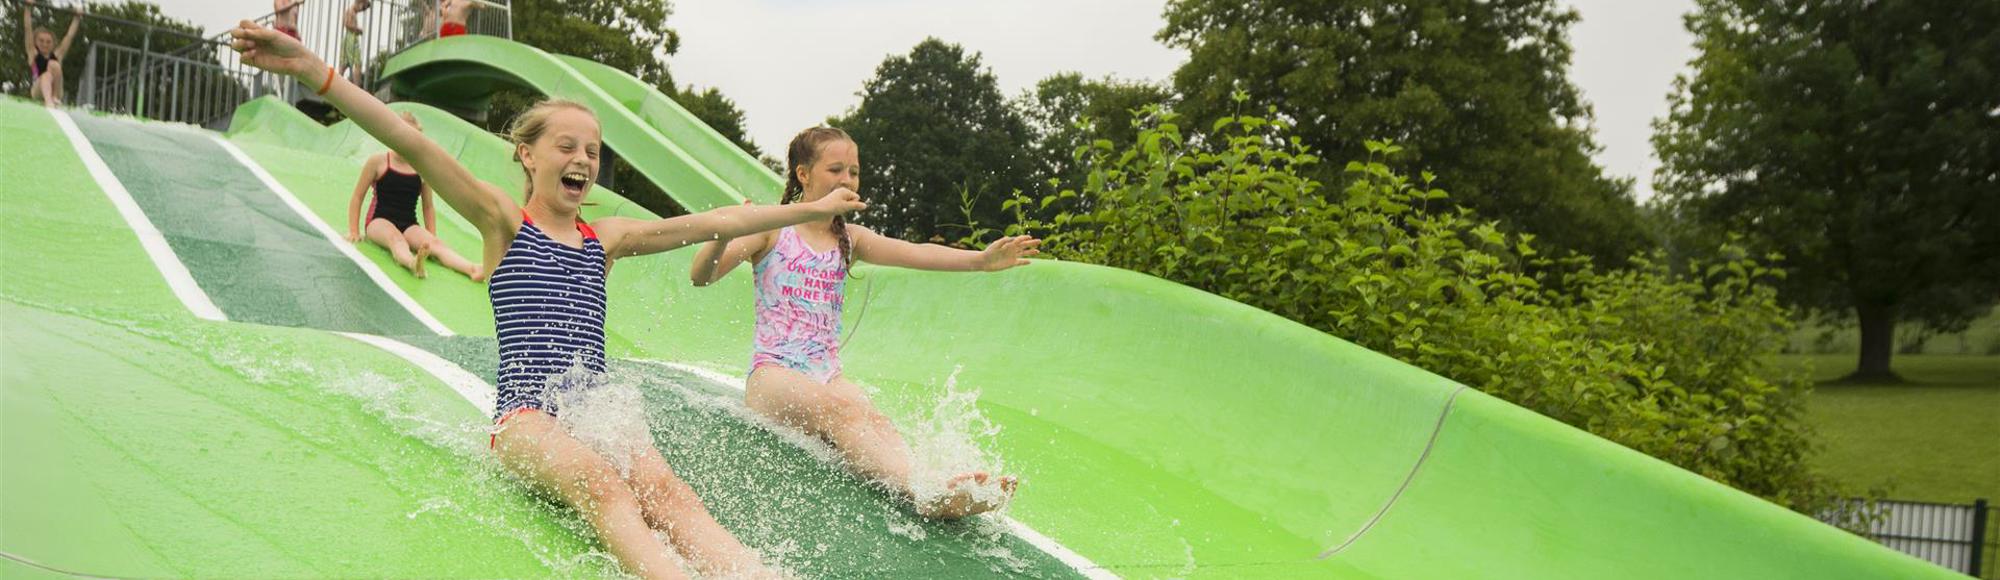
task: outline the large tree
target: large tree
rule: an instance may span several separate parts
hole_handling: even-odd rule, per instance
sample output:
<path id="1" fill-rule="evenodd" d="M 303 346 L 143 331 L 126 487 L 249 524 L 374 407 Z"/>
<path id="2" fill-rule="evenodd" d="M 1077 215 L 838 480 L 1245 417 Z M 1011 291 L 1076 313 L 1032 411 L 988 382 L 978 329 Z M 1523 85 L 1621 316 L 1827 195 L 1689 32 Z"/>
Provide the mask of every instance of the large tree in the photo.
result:
<path id="1" fill-rule="evenodd" d="M 959 46 L 931 38 L 915 46 L 909 54 L 887 57 L 861 91 L 861 104 L 844 116 L 828 122 L 849 132 L 859 146 L 864 170 L 863 187 L 871 207 L 859 220 L 891 236 L 922 241 L 937 239 L 955 240 L 969 233 L 967 214 L 982 227 L 997 227 L 1011 222 L 999 208 L 1014 191 L 1033 189 L 1036 179 L 1030 129 L 1022 115 L 1003 97 L 993 74 L 982 65 L 979 54 L 968 54 Z"/>
<path id="2" fill-rule="evenodd" d="M 1765 248 L 1784 253 L 1792 271 L 1785 288 L 1787 299 L 1811 308 L 1858 317 L 1862 340 L 1856 379 L 1894 379 L 1890 366 L 1895 323 L 1906 320 L 1945 330 L 1959 328 L 2000 297 L 2000 3 L 1941 0 L 1702 0 L 1687 22 L 1701 52 L 1675 86 L 1670 116 L 1656 125 L 1655 146 L 1663 163 L 1655 182 L 1676 215 L 1716 230 L 1741 232 Z"/>
<path id="3" fill-rule="evenodd" d="M 1166 87 L 1141 81 L 1126 81 L 1108 77 L 1092 81 L 1075 72 L 1064 72 L 1045 78 L 1020 99 L 1020 105 L 1036 137 L 1035 151 L 1043 177 L 1056 179 L 1066 187 L 1081 188 L 1089 169 L 1077 157 L 1078 150 L 1099 140 L 1108 141 L 1113 147 L 1122 148 L 1131 145 L 1138 131 L 1134 123 L 1137 112 L 1148 105 L 1169 105 L 1172 95 Z"/>
<path id="4" fill-rule="evenodd" d="M 1226 115 L 1261 112 L 1273 104 L 1296 124 L 1296 134 L 1309 146 L 1335 160 L 1363 159 L 1365 140 L 1390 138 L 1405 147 L 1407 161 L 1436 171 L 1456 202 L 1536 235 L 1548 246 L 1579 251 L 1616 263 L 1650 244 L 1625 180 L 1609 179 L 1592 161 L 1591 112 L 1565 74 L 1571 55 L 1565 32 L 1579 17 L 1558 0 L 1173 0 L 1167 7 L 1160 41 L 1189 51 L 1189 61 L 1174 73 L 1174 86 L 1184 99 L 1177 108 L 1197 130 Z M 1238 104 L 1230 97 L 1237 89 L 1249 93 L 1250 101 Z"/>

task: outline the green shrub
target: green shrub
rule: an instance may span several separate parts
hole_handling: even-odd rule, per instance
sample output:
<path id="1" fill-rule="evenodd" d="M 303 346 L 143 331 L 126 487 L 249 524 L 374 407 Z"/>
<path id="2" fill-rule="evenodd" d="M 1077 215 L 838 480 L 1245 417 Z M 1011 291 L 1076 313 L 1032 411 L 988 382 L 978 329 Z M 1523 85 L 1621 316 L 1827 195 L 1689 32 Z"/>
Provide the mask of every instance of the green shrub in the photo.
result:
<path id="1" fill-rule="evenodd" d="M 1826 506 L 1832 488 L 1805 467 L 1811 439 L 1800 416 L 1811 383 L 1802 376 L 1767 382 L 1766 356 L 1783 344 L 1789 315 L 1766 282 L 1783 274 L 1768 262 L 1726 247 L 1721 262 L 1668 265 L 1660 255 L 1634 257 L 1629 268 L 1601 272 L 1583 258 L 1549 260 L 1537 255 L 1531 236 L 1507 234 L 1463 209 L 1435 207 L 1451 202 L 1428 172 L 1413 180 L 1387 165 L 1401 149 L 1390 143 L 1368 142 L 1369 159 L 1347 163 L 1345 188 L 1329 193 L 1305 171 L 1320 160 L 1286 132 L 1291 128 L 1276 115 L 1226 117 L 1198 137 L 1185 134 L 1171 113 L 1149 110 L 1134 145 L 1121 149 L 1101 140 L 1076 152 L 1090 169 L 1086 181 L 1040 199 L 1017 195 L 1004 206 L 1018 219 L 1005 233 L 1041 235 L 1050 256 L 1135 270 L 1196 287 L 1272 312 L 1467 384 L 1642 452 L 1802 511 L 1815 512 Z"/>

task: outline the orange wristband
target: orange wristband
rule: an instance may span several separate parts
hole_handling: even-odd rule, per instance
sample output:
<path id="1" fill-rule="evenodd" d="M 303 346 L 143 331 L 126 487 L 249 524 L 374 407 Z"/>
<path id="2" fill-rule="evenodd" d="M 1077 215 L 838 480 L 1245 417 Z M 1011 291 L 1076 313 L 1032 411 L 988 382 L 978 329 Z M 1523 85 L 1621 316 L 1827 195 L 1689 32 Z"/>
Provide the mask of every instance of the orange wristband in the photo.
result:
<path id="1" fill-rule="evenodd" d="M 321 88 L 319 88 L 316 94 L 319 96 L 324 96 L 330 89 L 335 77 L 335 67 L 329 66 L 327 76 Z"/>

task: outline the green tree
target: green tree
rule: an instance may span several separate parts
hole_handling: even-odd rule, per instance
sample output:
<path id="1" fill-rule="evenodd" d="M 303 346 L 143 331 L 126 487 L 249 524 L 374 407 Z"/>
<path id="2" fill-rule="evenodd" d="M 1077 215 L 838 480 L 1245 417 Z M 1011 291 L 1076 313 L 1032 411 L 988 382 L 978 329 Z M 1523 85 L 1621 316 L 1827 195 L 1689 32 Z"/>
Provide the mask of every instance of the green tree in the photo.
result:
<path id="1" fill-rule="evenodd" d="M 859 145 L 865 173 L 862 192 L 872 203 L 860 220 L 887 235 L 914 240 L 957 239 L 972 228 L 968 222 L 992 224 L 1002 221 L 1001 204 L 1016 190 L 1032 190 L 1036 177 L 1030 130 L 1021 113 L 1003 97 L 993 74 L 982 65 L 979 54 L 968 55 L 960 46 L 929 38 L 915 46 L 909 54 L 887 57 L 861 91 L 861 104 L 844 116 L 828 122 L 847 131 Z"/>
<path id="2" fill-rule="evenodd" d="M 1468 210 L 1436 211 L 1451 201 L 1432 175 L 1405 176 L 1388 165 L 1402 147 L 1367 141 L 1368 158 L 1345 164 L 1340 181 L 1323 184 L 1314 177 L 1320 158 L 1294 138 L 1283 115 L 1224 117 L 1199 136 L 1185 133 L 1171 113 L 1149 118 L 1129 147 L 1094 143 L 1086 155 L 1087 177 L 1048 197 L 1017 196 L 1006 205 L 1021 217 L 1004 232 L 1041 234 L 1050 256 L 1136 270 L 1221 295 L 1319 329 L 1730 485 L 1814 515 L 1827 508 L 1837 489 L 1809 468 L 1812 436 L 1801 415 L 1811 381 L 1767 366 L 1787 327 L 1790 313 L 1777 300 L 1768 260 L 1725 245 L 1712 259 L 1667 262 L 1657 254 L 1638 255 L 1619 270 L 1601 273 L 1580 255 L 1543 265 L 1530 236 L 1507 234 Z M 1080 196 L 1092 199 L 1087 209 L 1042 220 L 1025 210 Z"/>
<path id="3" fill-rule="evenodd" d="M 666 93 L 689 112 L 754 157 L 761 157 L 764 153 L 747 136 L 745 115 L 735 102 L 713 87 L 701 91 L 691 85 L 687 85 L 678 90 Z"/>
<path id="4" fill-rule="evenodd" d="M 1172 77 L 1183 100 L 1176 108 L 1197 129 L 1238 111 L 1230 93 L 1247 91 L 1251 107 L 1275 106 L 1297 124 L 1297 137 L 1334 160 L 1364 158 L 1363 140 L 1387 137 L 1405 145 L 1408 162 L 1445 175 L 1455 200 L 1516 230 L 1534 233 L 1551 248 L 1580 251 L 1610 264 L 1651 245 L 1629 192 L 1629 181 L 1607 178 L 1592 161 L 1591 112 L 1565 74 L 1571 55 L 1565 32 L 1579 17 L 1557 0 L 1175 0 L 1167 6 L 1160 41 L 1189 51 L 1189 60 Z"/>
<path id="5" fill-rule="evenodd" d="M 1783 288 L 1788 300 L 1829 314 L 1858 317 L 1862 338 L 1856 380 L 1894 380 L 1890 367 L 1896 321 L 1911 321 L 1942 331 L 1957 331 L 2000 298 L 2000 3 L 1935 0 L 1872 2 L 1857 0 L 1704 0 L 1686 22 L 1701 51 L 1690 74 L 1677 79 L 1670 116 L 1656 125 L 1654 144 L 1663 163 L 1655 182 L 1673 214 L 1709 230 L 1745 232 L 1760 248 L 1784 253 L 1793 272 Z"/>
<path id="6" fill-rule="evenodd" d="M 1166 87 L 1141 81 L 1123 81 L 1109 77 L 1099 80 L 1090 80 L 1075 72 L 1064 72 L 1045 78 L 1020 99 L 1020 106 L 1036 136 L 1035 152 L 1040 164 L 1039 170 L 1043 176 L 1063 182 L 1078 183 L 1088 170 L 1077 157 L 1097 140 L 1105 140 L 1116 146 L 1130 145 L 1138 132 L 1135 123 L 1138 111 L 1150 105 L 1159 106 L 1169 105 L 1172 95 Z"/>
<path id="7" fill-rule="evenodd" d="M 671 89 L 674 85 L 663 58 L 678 51 L 680 36 L 665 23 L 673 11 L 668 0 L 514 0 L 511 4 L 514 40 L 549 52 L 569 55 L 595 61 L 628 73 L 650 84 Z"/>

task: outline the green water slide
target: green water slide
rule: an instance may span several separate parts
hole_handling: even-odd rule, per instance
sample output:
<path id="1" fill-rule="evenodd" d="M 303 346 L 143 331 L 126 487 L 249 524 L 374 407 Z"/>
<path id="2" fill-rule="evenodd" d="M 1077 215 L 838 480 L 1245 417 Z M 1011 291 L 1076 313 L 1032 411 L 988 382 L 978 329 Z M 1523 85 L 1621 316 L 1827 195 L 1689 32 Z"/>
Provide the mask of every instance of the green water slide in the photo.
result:
<path id="1" fill-rule="evenodd" d="M 748 275 L 696 290 L 685 282 L 690 251 L 619 261 L 613 272 L 607 337 L 617 373 L 639 382 L 659 445 L 727 526 L 802 575 L 813 577 L 1117 576 L 1239 578 L 1953 578 L 1943 570 L 1336 338 L 1231 301 L 1129 271 L 1049 261 L 991 276 L 860 267 L 849 286 L 845 367 L 909 433 L 935 431 L 944 393 L 978 393 L 977 410 L 998 429 L 987 445 L 1024 484 L 1006 517 L 955 524 L 921 523 L 800 447 L 745 420 L 735 392 L 751 337 Z M 571 516 L 521 493 L 487 459 L 478 388 L 431 370 L 440 364 L 491 382 L 491 318 L 482 287 L 447 273 L 416 281 L 373 246 L 341 250 L 322 229 L 340 230 L 361 160 L 382 147 L 347 123 L 324 128 L 273 100 L 242 107 L 227 137 L 183 127 L 46 112 L 11 99 L 0 104 L 0 131 L 11 146 L 0 168 L 39 177 L 1 180 L 8 227 L 0 229 L 0 436 L 0 577 L 74 572 L 110 576 L 295 577 L 354 576 L 520 577 L 604 574 L 609 565 Z M 771 197 L 776 179 L 631 77 L 493 38 L 458 38 L 424 44 L 391 61 L 401 93 L 475 104 L 485 83 L 510 83 L 584 101 L 598 110 L 608 143 L 690 209 Z M 479 176 L 518 192 L 521 178 L 503 142 L 435 107 L 398 103 Z M 609 191 L 597 190 L 585 217 L 651 215 Z M 478 248 L 472 230 L 444 208 L 439 237 L 463 252 Z M 226 321 L 202 319 L 189 295 L 204 296 Z M 380 349 L 383 336 L 431 358 Z"/>

